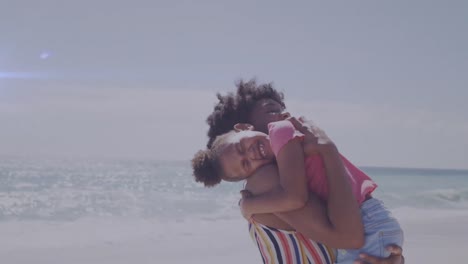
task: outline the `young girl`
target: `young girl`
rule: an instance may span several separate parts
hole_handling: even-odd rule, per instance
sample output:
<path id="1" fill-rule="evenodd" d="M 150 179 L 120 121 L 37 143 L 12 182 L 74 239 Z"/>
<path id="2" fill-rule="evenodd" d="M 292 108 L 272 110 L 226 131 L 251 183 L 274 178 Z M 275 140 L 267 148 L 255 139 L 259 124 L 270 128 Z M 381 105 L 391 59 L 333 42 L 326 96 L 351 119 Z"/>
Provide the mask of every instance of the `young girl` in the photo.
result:
<path id="1" fill-rule="evenodd" d="M 332 186 L 333 182 L 328 182 L 319 149 L 324 146 L 334 146 L 320 129 L 313 127 L 314 134 L 307 133 L 307 129 L 301 129 L 302 124 L 292 117 L 292 119 L 269 123 L 269 135 L 253 130 L 253 126 L 246 124 L 237 124 L 234 130 L 218 137 L 214 142 L 211 152 L 211 161 L 223 180 L 229 181 L 237 181 L 245 179 L 254 173 L 258 168 L 273 162 L 277 162 L 280 171 L 281 187 L 272 192 L 243 199 L 242 204 L 243 215 L 249 218 L 253 214 L 289 211 L 301 208 L 307 202 L 309 190 L 326 201 L 328 197 L 328 183 Z M 363 252 L 383 257 L 387 255 L 384 246 L 391 243 L 403 246 L 403 233 L 398 223 L 378 199 L 372 198 L 371 194 L 377 186 L 367 175 L 356 167 L 345 158 L 341 156 L 355 198 L 360 207 L 365 234 L 365 245 L 358 250 L 338 250 L 337 263 L 351 263 L 357 258 L 359 253 Z M 290 168 L 287 161 L 293 161 L 295 168 Z M 302 162 L 298 163 L 295 159 L 302 158 Z M 322 139 L 324 144 L 318 144 Z M 287 173 L 294 170 L 293 174 Z"/>

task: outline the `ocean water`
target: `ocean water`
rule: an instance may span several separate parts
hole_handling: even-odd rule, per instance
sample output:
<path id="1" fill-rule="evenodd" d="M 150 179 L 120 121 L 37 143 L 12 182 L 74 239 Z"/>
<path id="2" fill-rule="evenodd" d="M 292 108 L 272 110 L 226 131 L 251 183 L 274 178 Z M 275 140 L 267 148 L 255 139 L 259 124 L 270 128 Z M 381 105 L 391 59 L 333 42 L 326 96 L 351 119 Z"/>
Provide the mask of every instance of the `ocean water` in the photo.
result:
<path id="1" fill-rule="evenodd" d="M 213 264 L 218 263 L 262 263 L 258 250 L 249 237 L 247 223 L 240 214 L 237 204 L 242 183 L 226 183 L 214 188 L 205 188 L 193 180 L 189 162 L 179 162 L 112 160 L 63 160 L 0 158 L 0 263 L 95 264 L 162 263 L 166 264 L 193 263 Z M 405 233 L 404 253 L 408 263 L 465 263 L 464 249 L 468 243 L 468 172 L 457 170 L 363 168 L 379 185 L 375 195 L 384 201 L 400 222 Z"/>
<path id="2" fill-rule="evenodd" d="M 45 220 L 50 221 L 73 221 L 83 218 L 127 218 L 156 219 L 162 221 L 184 221 L 188 219 L 239 219 L 237 204 L 242 183 L 226 183 L 214 188 L 204 188 L 193 180 L 189 162 L 109 160 L 62 160 L 3 158 L 0 162 L 0 222 Z M 364 167 L 363 169 L 380 185 L 374 195 L 383 200 L 390 209 L 409 208 L 424 210 L 468 210 L 468 170 L 444 170 Z"/>

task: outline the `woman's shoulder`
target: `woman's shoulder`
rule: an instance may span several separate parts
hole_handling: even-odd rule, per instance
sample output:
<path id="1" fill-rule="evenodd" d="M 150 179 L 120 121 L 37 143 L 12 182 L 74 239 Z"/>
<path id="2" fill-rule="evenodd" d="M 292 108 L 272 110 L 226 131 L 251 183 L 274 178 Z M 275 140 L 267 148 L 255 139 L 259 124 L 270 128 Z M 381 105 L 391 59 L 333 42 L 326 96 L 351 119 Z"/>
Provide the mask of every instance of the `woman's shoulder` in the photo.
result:
<path id="1" fill-rule="evenodd" d="M 268 164 L 263 166 L 257 170 L 246 180 L 245 189 L 253 193 L 254 195 L 266 192 L 271 190 L 279 185 L 279 175 L 278 170 L 276 164 Z"/>

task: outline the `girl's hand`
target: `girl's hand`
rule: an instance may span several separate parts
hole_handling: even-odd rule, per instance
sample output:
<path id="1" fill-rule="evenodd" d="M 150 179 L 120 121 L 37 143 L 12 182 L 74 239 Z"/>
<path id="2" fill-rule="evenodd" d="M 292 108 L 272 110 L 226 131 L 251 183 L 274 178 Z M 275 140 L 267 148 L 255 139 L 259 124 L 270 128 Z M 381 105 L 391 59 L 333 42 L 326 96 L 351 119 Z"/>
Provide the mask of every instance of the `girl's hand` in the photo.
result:
<path id="1" fill-rule="evenodd" d="M 287 119 L 293 124 L 296 129 L 304 135 L 303 145 L 304 153 L 307 156 L 321 154 L 330 150 L 335 150 L 336 148 L 335 144 L 332 141 L 326 134 L 325 132 L 310 121 L 308 121 L 303 117 L 299 118 L 299 120 L 294 117 Z"/>

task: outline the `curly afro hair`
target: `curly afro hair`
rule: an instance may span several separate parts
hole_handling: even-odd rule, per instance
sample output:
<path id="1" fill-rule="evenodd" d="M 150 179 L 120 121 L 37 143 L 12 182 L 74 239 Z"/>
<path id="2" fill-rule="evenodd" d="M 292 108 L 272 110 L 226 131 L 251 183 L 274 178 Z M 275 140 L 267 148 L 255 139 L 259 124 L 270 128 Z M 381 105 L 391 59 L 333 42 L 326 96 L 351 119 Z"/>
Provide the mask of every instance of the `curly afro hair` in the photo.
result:
<path id="1" fill-rule="evenodd" d="M 271 99 L 277 101 L 284 109 L 285 107 L 283 93 L 279 92 L 273 88 L 272 83 L 257 84 L 256 79 L 252 79 L 246 82 L 242 80 L 236 83 L 237 91 L 235 94 L 231 92 L 225 95 L 217 94 L 219 102 L 215 105 L 214 110 L 208 117 L 206 121 L 209 126 L 208 135 L 209 139 L 207 145 L 208 149 L 211 147 L 216 137 L 231 130 L 236 123 L 249 123 L 249 116 L 256 102 L 262 99 Z"/>
<path id="2" fill-rule="evenodd" d="M 203 183 L 205 187 L 212 187 L 220 183 L 224 176 L 224 172 L 219 160 L 219 154 L 222 152 L 225 145 L 225 139 L 229 134 L 229 132 L 224 134 L 217 137 L 214 141 L 212 147 L 204 150 L 199 150 L 194 156 L 191 162 L 192 164 L 193 174 L 195 178 L 196 182 Z"/>
<path id="3" fill-rule="evenodd" d="M 192 160 L 192 165 L 193 173 L 196 182 L 203 183 L 205 187 L 213 187 L 221 182 L 221 178 L 217 171 L 216 167 L 216 163 L 211 154 L 211 149 L 206 149 L 204 150 L 199 150 L 195 155 Z"/>

